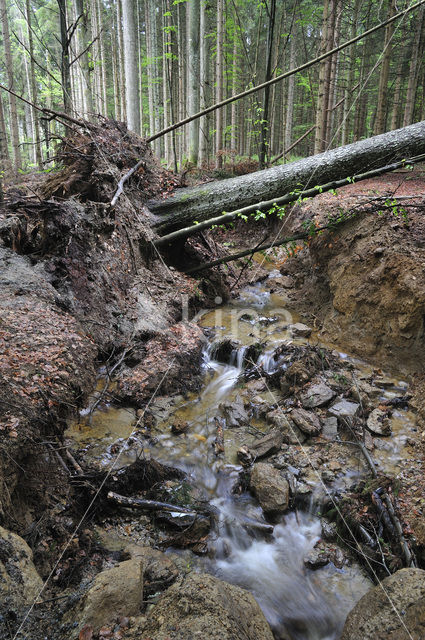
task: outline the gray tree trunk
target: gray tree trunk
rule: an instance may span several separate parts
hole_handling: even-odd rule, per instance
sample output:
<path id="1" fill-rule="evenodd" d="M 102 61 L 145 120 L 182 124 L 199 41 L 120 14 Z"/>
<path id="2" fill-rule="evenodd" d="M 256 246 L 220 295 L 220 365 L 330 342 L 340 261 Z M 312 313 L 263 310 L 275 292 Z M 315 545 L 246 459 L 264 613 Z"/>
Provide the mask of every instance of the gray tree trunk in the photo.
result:
<path id="1" fill-rule="evenodd" d="M 140 134 L 140 113 L 139 90 L 139 75 L 136 26 L 135 12 L 137 4 L 136 0 L 122 0 L 123 26 L 124 56 L 125 79 L 126 91 L 126 111 L 128 128 L 135 133 Z"/>
<path id="2" fill-rule="evenodd" d="M 332 181 L 355 175 L 408 157 L 425 153 L 425 121 L 404 128 L 367 139 L 292 163 L 221 181 L 179 190 L 172 196 L 164 200 L 152 200 L 147 203 L 149 208 L 157 217 L 153 225 L 161 236 L 181 228 L 188 226 L 196 221 L 200 222 L 219 215 L 224 211 L 229 212 L 262 201 L 280 197 L 297 189 L 306 189 Z"/>
<path id="3" fill-rule="evenodd" d="M 188 112 L 189 116 L 199 111 L 200 103 L 200 53 L 199 49 L 200 33 L 200 5 L 199 0 L 190 0 L 187 8 L 188 12 Z M 189 123 L 189 161 L 196 165 L 198 164 L 199 142 L 199 118 Z"/>
<path id="4" fill-rule="evenodd" d="M 9 24 L 5 0 L 0 0 L 0 23 L 2 24 L 3 38 L 3 42 L 5 53 L 7 82 L 10 89 L 14 90 L 14 83 L 13 64 L 10 45 Z M 14 171 L 17 173 L 21 167 L 22 163 L 19 142 L 19 132 L 17 112 L 17 103 L 14 95 L 9 94 L 10 120 L 11 140 L 12 142 Z"/>

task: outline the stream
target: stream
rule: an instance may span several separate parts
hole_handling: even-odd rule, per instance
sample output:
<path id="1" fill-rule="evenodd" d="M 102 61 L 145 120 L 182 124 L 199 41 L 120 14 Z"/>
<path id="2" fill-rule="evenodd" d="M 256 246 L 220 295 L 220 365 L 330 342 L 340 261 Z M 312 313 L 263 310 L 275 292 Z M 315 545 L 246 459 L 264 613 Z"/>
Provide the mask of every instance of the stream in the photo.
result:
<path id="1" fill-rule="evenodd" d="M 224 580 L 249 590 L 258 601 L 278 640 L 337 640 L 348 612 L 372 584 L 359 565 L 350 560 L 337 566 L 332 562 L 314 569 L 307 567 L 305 559 L 322 536 L 322 525 L 319 513 L 323 494 L 320 479 L 311 474 L 298 483 L 296 470 L 283 460 L 280 468 L 288 470 L 305 499 L 297 507 L 272 521 L 273 531 L 267 533 L 265 525 L 270 525 L 256 499 L 247 491 L 239 495 L 232 493 L 241 469 L 236 453 L 241 446 L 249 446 L 271 428 L 260 411 L 254 412 L 248 424 L 238 425 L 224 430 L 224 455 L 216 456 L 214 450 L 217 427 L 215 417 L 226 407 L 237 407 L 252 400 L 257 407 L 278 405 L 279 392 L 260 385 L 258 381 L 241 383 L 242 370 L 254 365 L 269 374 L 286 366 L 276 353 L 276 348 L 284 343 L 299 346 L 318 343 L 314 332 L 309 338 L 296 335 L 289 328 L 300 319 L 285 309 L 286 294 L 278 288 L 280 273 L 272 271 L 264 282 L 246 288 L 235 302 L 199 315 L 197 320 L 209 337 L 204 352 L 205 383 L 200 393 L 171 398 L 157 397 L 150 408 L 156 419 L 152 439 L 132 432 L 136 416 L 133 409 L 107 406 L 96 411 L 90 423 L 84 423 L 84 411 L 78 425 L 71 425 L 66 435 L 76 448 L 85 449 L 85 455 L 107 469 L 115 457 L 116 451 L 124 445 L 119 466 L 133 462 L 141 450 L 159 461 L 183 469 L 188 475 L 191 484 L 217 511 L 216 529 L 210 537 L 207 556 L 197 556 L 188 550 L 172 552 L 182 554 L 195 570 L 207 571 Z M 373 452 L 374 458 L 381 469 L 393 474 L 398 472 L 409 430 L 414 428 L 414 417 L 408 410 L 394 410 L 391 420 L 392 436 Z M 336 486 L 347 487 L 368 470 L 354 452 L 350 464 L 339 472 Z M 405 391 L 406 383 L 380 374 L 382 380 L 381 399 L 390 399 Z M 365 363 L 340 353 L 339 357 L 352 363 L 358 376 L 371 376 L 374 369 Z M 171 432 L 169 424 L 176 421 L 187 423 L 186 433 L 176 435 Z M 226 339 L 232 342 L 227 357 L 217 359 L 217 351 Z M 263 348 L 253 363 L 253 346 L 260 344 Z"/>

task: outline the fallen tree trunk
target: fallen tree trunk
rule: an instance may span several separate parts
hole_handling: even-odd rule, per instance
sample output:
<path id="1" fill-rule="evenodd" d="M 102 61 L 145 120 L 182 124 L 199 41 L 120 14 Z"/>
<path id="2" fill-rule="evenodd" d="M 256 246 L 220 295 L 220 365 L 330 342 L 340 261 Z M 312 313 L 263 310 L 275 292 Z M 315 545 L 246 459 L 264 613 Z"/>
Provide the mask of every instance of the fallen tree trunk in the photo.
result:
<path id="1" fill-rule="evenodd" d="M 295 191 L 302 191 L 324 183 L 345 178 L 369 171 L 414 155 L 425 153 L 425 121 L 415 124 L 304 159 L 300 161 L 221 181 L 178 190 L 174 195 L 165 200 L 151 200 L 147 204 L 151 212 L 157 216 L 153 226 L 159 235 L 166 235 L 174 231 L 219 215 L 224 211 L 230 211 L 255 204 L 262 200 L 270 200 Z"/>

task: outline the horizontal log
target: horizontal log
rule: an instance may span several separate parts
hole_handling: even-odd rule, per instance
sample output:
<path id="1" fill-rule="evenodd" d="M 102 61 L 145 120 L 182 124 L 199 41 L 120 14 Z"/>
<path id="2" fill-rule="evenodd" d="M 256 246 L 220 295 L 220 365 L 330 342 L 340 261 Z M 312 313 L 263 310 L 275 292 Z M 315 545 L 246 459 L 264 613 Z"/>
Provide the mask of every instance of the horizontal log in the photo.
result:
<path id="1" fill-rule="evenodd" d="M 146 204 L 156 218 L 153 222 L 153 226 L 159 235 L 165 235 L 182 228 L 220 215 L 225 211 L 231 211 L 257 203 L 263 200 L 271 200 L 297 190 L 302 191 L 318 185 L 363 173 L 408 157 L 425 153 L 425 120 L 407 127 L 376 136 L 322 153 L 296 162 L 267 169 L 242 176 L 177 190 L 175 194 L 164 200 L 151 200 Z"/>

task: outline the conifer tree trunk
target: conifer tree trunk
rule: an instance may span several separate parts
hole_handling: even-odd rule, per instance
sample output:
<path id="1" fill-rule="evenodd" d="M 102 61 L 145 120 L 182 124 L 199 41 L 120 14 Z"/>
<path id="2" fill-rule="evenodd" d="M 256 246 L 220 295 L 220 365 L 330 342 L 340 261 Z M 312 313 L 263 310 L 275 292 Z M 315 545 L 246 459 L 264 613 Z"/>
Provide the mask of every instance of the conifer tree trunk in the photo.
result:
<path id="1" fill-rule="evenodd" d="M 151 108 L 153 112 L 153 127 L 151 130 L 151 134 L 156 131 L 159 131 L 161 127 L 160 112 L 160 97 L 159 84 L 158 61 L 159 56 L 158 45 L 156 17 L 156 9 L 155 0 L 146 0 L 146 4 L 148 16 L 147 32 L 150 47 L 149 54 L 150 83 L 151 89 Z M 160 157 L 161 153 L 161 139 L 156 139 L 153 144 L 155 156 Z"/>
<path id="2" fill-rule="evenodd" d="M 3 103 L 2 99 L 2 95 L 0 92 L 0 152 L 1 166 L 3 171 L 10 174 L 12 167 L 9 152 L 8 145 L 6 124 L 4 114 Z M 0 181 L 1 179 L 1 170 L 0 172 Z"/>
<path id="3" fill-rule="evenodd" d="M 405 107 L 403 119 L 403 126 L 407 126 L 413 122 L 416 92 L 418 83 L 419 69 L 419 62 L 424 50 L 424 35 L 423 31 L 425 27 L 425 8 L 423 5 L 417 15 L 416 27 L 412 44 L 412 52 L 410 60 L 408 83 L 405 102 Z"/>
<path id="4" fill-rule="evenodd" d="M 374 132 L 375 136 L 386 131 L 387 104 L 388 98 L 388 81 L 392 47 L 391 42 L 394 31 L 394 22 L 386 26 L 385 32 L 384 51 L 382 59 L 382 64 L 380 68 L 378 95 L 378 100 Z M 389 0 L 388 18 L 396 13 L 396 4 L 395 0 Z"/>
<path id="5" fill-rule="evenodd" d="M 206 0 L 201 0 L 200 5 L 200 110 L 205 109 L 208 105 L 209 58 L 206 42 L 206 25 L 207 21 L 206 8 Z M 201 164 L 207 160 L 208 156 L 209 128 L 209 116 L 203 116 L 200 120 L 199 128 L 200 132 L 199 164 Z"/>
<path id="6" fill-rule="evenodd" d="M 200 101 L 200 54 L 199 50 L 200 38 L 200 4 L 199 0 L 190 0 L 187 7 L 188 11 L 188 115 L 191 115 L 199 111 Z M 198 163 L 199 145 L 199 118 L 189 123 L 189 161 L 195 165 Z"/>
<path id="7" fill-rule="evenodd" d="M 85 5 L 84 0 L 75 0 L 76 13 L 77 17 L 81 16 L 79 22 L 79 42 L 82 52 L 84 51 L 79 60 L 79 65 L 81 70 L 82 80 L 82 87 L 84 99 L 84 104 L 86 112 L 86 116 L 89 120 L 93 112 L 93 99 L 91 83 L 91 77 L 89 59 L 89 54 L 87 50 L 89 43 L 89 35 L 88 14 L 87 1 Z"/>
<path id="8" fill-rule="evenodd" d="M 9 24 L 5 0 L 0 0 L 0 22 L 2 26 L 3 38 L 3 42 L 5 53 L 6 71 L 8 88 L 12 90 L 16 89 L 14 82 L 13 63 L 12 59 L 10 43 Z M 19 132 L 16 97 L 9 92 L 10 126 L 13 155 L 13 170 L 17 173 L 22 166 L 22 162 L 20 149 Z"/>
<path id="9" fill-rule="evenodd" d="M 120 95 L 121 117 L 125 122 L 127 118 L 126 109 L 126 102 L 125 98 L 126 92 L 126 82 L 124 66 L 124 50 L 123 35 L 122 12 L 122 0 L 116 0 L 116 14 L 117 24 L 118 46 L 119 72 Z"/>
<path id="10" fill-rule="evenodd" d="M 216 102 L 222 102 L 224 93 L 223 76 L 224 51 L 223 53 L 224 29 L 224 0 L 217 0 L 217 18 L 216 71 L 216 94 L 215 98 Z M 219 169 L 223 166 L 222 148 L 223 142 L 223 110 L 219 108 L 216 112 L 216 168 Z"/>
<path id="11" fill-rule="evenodd" d="M 270 95 L 271 87 L 267 86 L 264 90 L 264 96 L 262 120 L 261 131 L 260 154 L 259 160 L 260 168 L 264 168 L 266 161 L 266 157 L 268 154 L 268 147 L 270 123 L 269 121 L 270 117 L 269 109 L 270 103 Z M 272 66 L 272 61 L 273 45 L 276 10 L 276 0 L 271 0 L 268 4 L 268 11 L 269 19 L 267 35 L 266 58 L 266 68 L 265 81 L 271 80 Z"/>
<path id="12" fill-rule="evenodd" d="M 57 0 L 59 11 L 60 29 L 61 51 L 61 70 L 62 88 L 64 107 L 64 112 L 70 115 L 72 111 L 72 93 L 71 80 L 69 48 L 67 17 L 66 8 L 67 10 L 66 0 Z"/>
<path id="13" fill-rule="evenodd" d="M 137 4 L 135 0 L 122 0 L 123 24 L 124 64 L 126 92 L 125 91 L 127 123 L 130 130 L 140 135 L 140 114 L 139 91 L 139 75 L 138 62 L 137 39 L 135 11 Z"/>

